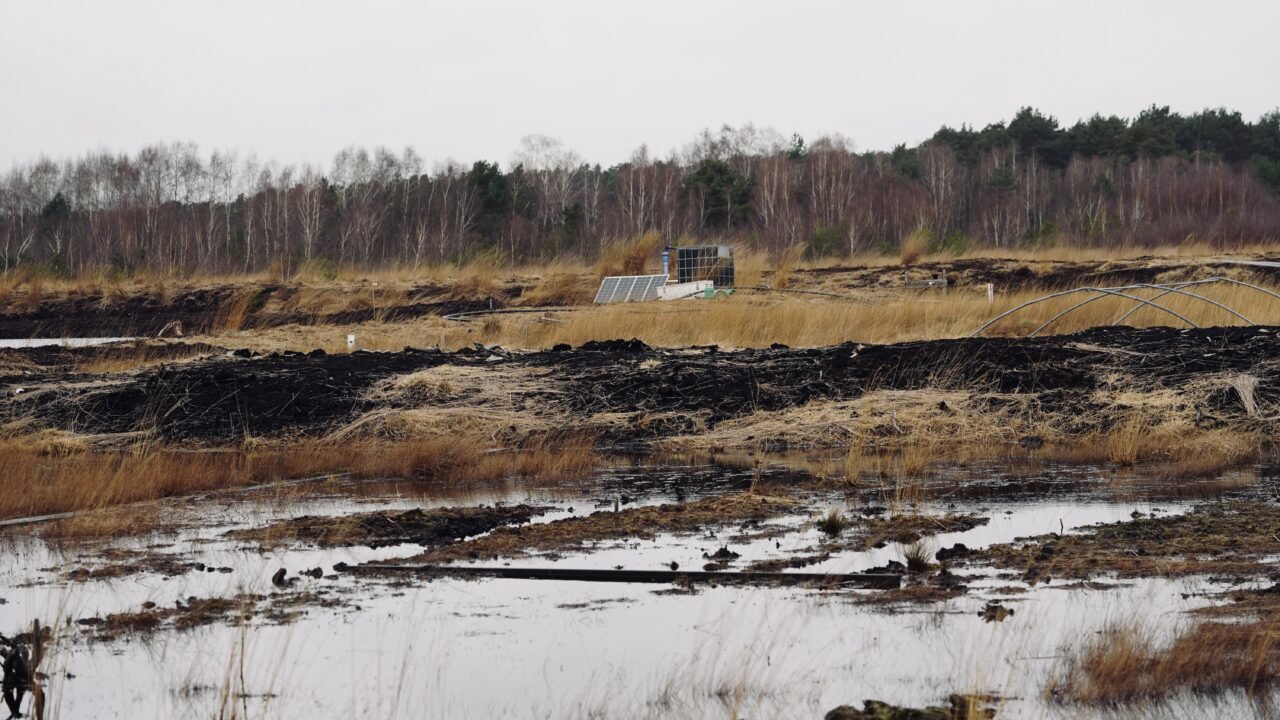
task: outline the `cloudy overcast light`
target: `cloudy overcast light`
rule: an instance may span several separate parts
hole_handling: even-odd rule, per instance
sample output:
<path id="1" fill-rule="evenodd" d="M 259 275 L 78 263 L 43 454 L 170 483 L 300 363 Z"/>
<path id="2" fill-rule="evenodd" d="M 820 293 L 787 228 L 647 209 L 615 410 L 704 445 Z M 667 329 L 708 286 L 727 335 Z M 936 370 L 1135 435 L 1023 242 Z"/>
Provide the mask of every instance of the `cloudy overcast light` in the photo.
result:
<path id="1" fill-rule="evenodd" d="M 509 160 L 523 136 L 536 133 L 557 137 L 589 161 L 608 165 L 623 160 L 643 142 L 659 157 L 683 146 L 702 128 L 750 123 L 808 137 L 840 132 L 864 151 L 920 142 L 942 124 L 984 124 L 1011 117 L 1021 105 L 1032 105 L 1068 124 L 1096 112 L 1130 117 L 1155 102 L 1185 113 L 1223 105 L 1252 119 L 1277 105 L 1274 71 L 1280 64 L 1280 4 L 1265 2 L 779 2 L 701 1 L 622 3 L 554 0 L 539 2 L 189 2 L 130 0 L 123 2 L 26 2 L 0 6 L 0 165 L 25 162 L 44 154 L 60 158 L 99 148 L 131 152 L 148 143 L 189 139 L 204 149 L 233 148 L 289 163 L 327 163 L 345 145 L 416 147 L 429 163 L 447 158 Z"/>

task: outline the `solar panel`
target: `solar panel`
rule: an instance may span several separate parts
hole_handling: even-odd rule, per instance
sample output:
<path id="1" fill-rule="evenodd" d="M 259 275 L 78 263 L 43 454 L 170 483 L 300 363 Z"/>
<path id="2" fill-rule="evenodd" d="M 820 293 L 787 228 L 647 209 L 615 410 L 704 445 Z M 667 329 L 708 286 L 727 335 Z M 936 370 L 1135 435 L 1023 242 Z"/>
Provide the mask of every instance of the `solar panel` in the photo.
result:
<path id="1" fill-rule="evenodd" d="M 655 300 L 658 296 L 658 289 L 668 282 L 668 275 L 648 275 L 644 276 L 612 276 L 604 278 L 594 301 L 596 304 Z"/>

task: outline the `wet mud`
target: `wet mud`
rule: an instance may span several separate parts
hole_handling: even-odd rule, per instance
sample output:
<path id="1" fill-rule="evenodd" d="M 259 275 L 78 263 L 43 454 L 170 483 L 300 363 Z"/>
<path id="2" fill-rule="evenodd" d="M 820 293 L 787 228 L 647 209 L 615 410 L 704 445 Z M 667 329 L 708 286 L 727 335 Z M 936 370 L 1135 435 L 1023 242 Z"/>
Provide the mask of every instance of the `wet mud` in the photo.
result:
<path id="1" fill-rule="evenodd" d="M 448 624 L 510 627 L 532 607 L 533 624 L 551 622 L 561 613 L 589 613 L 604 628 L 627 622 L 656 622 L 643 614 L 648 605 L 698 594 L 690 603 L 703 608 L 731 587 L 764 594 L 749 602 L 739 595 L 734 608 L 772 601 L 787 618 L 797 606 L 832 605 L 819 622 L 821 643 L 831 643 L 831 628 L 865 620 L 865 636 L 880 638 L 872 649 L 856 647 L 855 635 L 841 641 L 850 653 L 889 653 L 903 625 L 964 634 L 979 644 L 1015 633 L 1042 634 L 1038 610 L 1058 596 L 1122 595 L 1140 578 L 1199 577 L 1234 590 L 1208 600 L 1206 631 L 1224 637 L 1214 618 L 1253 622 L 1254 614 L 1270 618 L 1237 634 L 1246 651 L 1246 633 L 1272 632 L 1280 605 L 1267 559 L 1279 553 L 1280 515 L 1262 487 L 1249 498 L 1213 500 L 1168 512 L 1112 506 L 1106 518 L 1127 518 L 1107 525 L 1061 525 L 1056 512 L 1041 513 L 1025 525 L 1034 535 L 1007 543 L 1019 525 L 996 507 L 928 501 L 912 508 L 873 505 L 849 488 L 834 488 L 802 473 L 755 470 L 752 490 L 735 489 L 743 472 L 717 469 L 733 478 L 701 483 L 692 472 L 677 472 L 699 493 L 674 501 L 668 489 L 630 468 L 611 477 L 584 481 L 573 494 L 545 500 L 556 507 L 497 505 L 496 500 L 405 510 L 403 497 L 372 513 L 358 503 L 319 501 L 304 511 L 282 506 L 220 508 L 233 522 L 198 542 L 81 553 L 82 572 L 47 577 L 45 583 L 81 584 L 89 591 L 110 586 L 118 568 L 137 566 L 138 573 L 157 579 L 183 574 L 154 591 L 80 610 L 67 627 L 89 652 L 120 652 L 157 642 L 186 642 L 218 632 L 268 634 L 270 626 L 309 639 L 376 615 L 391 604 L 444 608 Z M 599 583 L 486 579 L 435 574 L 390 574 L 377 568 L 416 563 L 440 564 L 467 569 L 518 569 L 696 573 L 705 562 L 730 575 L 742 570 L 834 574 L 865 571 L 896 574 L 902 585 L 895 589 L 820 586 L 784 589 L 779 583 L 723 580 L 697 586 L 675 580 L 657 592 L 618 581 Z M 1024 716 L 1041 695 L 1022 690 L 1006 711 L 1006 700 L 992 697 L 948 698 L 946 679 L 930 676 L 926 686 L 856 685 L 824 696 L 814 713 L 839 718 L 950 718 Z M 838 534 L 820 531 L 815 521 L 834 512 L 847 518 Z M 245 563 L 225 577 L 196 561 Z M 246 530 L 241 524 L 258 512 L 281 513 Z M 1096 501 L 1099 497 L 1073 493 L 1058 502 Z M 1015 644 L 1020 655 L 1054 651 Z M 386 547 L 398 543 L 428 544 L 425 550 Z M 167 563 L 147 555 L 175 552 Z M 459 603 L 454 592 L 477 603 Z M 1059 560 L 1065 564 L 1027 571 Z M 633 503 L 621 505 L 623 491 Z"/>
<path id="2" fill-rule="evenodd" d="M 739 525 L 762 521 L 797 509 L 800 502 L 787 496 L 751 493 L 733 493 L 683 502 L 596 512 L 587 515 L 520 527 L 503 527 L 479 538 L 431 550 L 408 559 L 409 562 L 436 563 L 470 560 L 520 557 L 536 552 L 580 550 L 589 544 L 610 540 L 651 538 L 660 533 L 690 533 L 730 525 Z M 714 560 L 733 560 L 737 557 L 725 546 Z"/>
<path id="3" fill-rule="evenodd" d="M 347 607 L 347 600 L 328 590 L 308 588 L 288 592 L 256 593 L 242 593 L 225 597 L 187 597 L 165 607 L 149 600 L 135 610 L 78 618 L 75 622 L 83 634 L 91 640 L 104 641 L 147 636 L 164 630 L 183 631 L 215 624 L 243 625 L 258 620 L 273 624 L 287 624 L 296 621 L 310 609 Z M 285 584 L 286 589 L 297 583 Z M 311 582 L 322 579 L 316 576 Z"/>
<path id="4" fill-rule="evenodd" d="M 302 516 L 255 529 L 228 531 L 227 536 L 238 540 L 255 541 L 267 546 L 302 543 L 325 547 L 334 547 L 359 545 L 374 549 L 405 544 L 439 546 L 489 532 L 501 526 L 525 523 L 551 509 L 520 504 L 513 506 L 492 506 L 454 507 L 359 513 L 342 516 Z"/>
<path id="5" fill-rule="evenodd" d="M 966 553 L 952 562 L 966 564 L 982 563 L 1017 573 L 1026 583 L 1044 583 L 1056 578 L 1086 580 L 1102 576 L 1133 577 L 1206 575 L 1240 579 L 1264 576 L 1274 569 L 1273 557 L 1280 554 L 1280 506 L 1266 500 L 1227 500 L 1199 505 L 1186 513 L 1173 516 L 1136 513 L 1132 521 L 1095 526 L 1076 533 L 1051 533 Z"/>

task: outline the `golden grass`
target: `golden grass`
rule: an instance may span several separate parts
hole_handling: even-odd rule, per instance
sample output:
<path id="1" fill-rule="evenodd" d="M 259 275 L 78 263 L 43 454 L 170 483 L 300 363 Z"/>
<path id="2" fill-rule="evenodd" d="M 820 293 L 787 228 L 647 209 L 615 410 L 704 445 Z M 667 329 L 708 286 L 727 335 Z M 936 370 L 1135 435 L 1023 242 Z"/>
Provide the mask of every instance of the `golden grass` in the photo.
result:
<path id="1" fill-rule="evenodd" d="M 490 451 L 489 442 L 475 435 L 454 434 L 400 441 L 307 441 L 281 447 L 241 447 L 218 451 L 188 452 L 168 447 L 137 447 L 126 450 L 90 451 L 59 435 L 49 433 L 0 441 L 0 456 L 5 464 L 5 493 L 0 496 L 0 519 L 115 507 L 125 504 L 346 471 L 359 478 L 393 477 L 440 480 L 457 483 L 481 483 L 508 477 L 571 477 L 595 466 L 594 439 L 574 434 L 532 438 L 505 452 Z"/>
<path id="2" fill-rule="evenodd" d="M 236 291 L 219 306 L 213 316 L 212 327 L 215 332 L 228 332 L 242 330 L 255 302 L 260 296 L 260 291 L 252 288 L 245 288 Z"/>
<path id="3" fill-rule="evenodd" d="M 607 246 L 596 266 L 596 270 L 599 278 L 620 275 L 637 275 L 644 274 L 651 260 L 655 257 L 663 243 L 662 236 L 655 231 L 650 230 L 639 236 L 628 240 L 615 241 Z"/>
<path id="4" fill-rule="evenodd" d="M 494 253 L 482 253 L 464 264 L 457 267 L 451 278 L 450 288 L 446 294 L 444 299 L 476 299 L 493 295 L 500 285 L 499 274 L 502 260 Z"/>
<path id="5" fill-rule="evenodd" d="M 753 287 L 760 286 L 763 282 L 764 274 L 769 265 L 768 258 L 766 254 L 744 246 L 734 246 L 734 255 L 735 284 L 740 287 Z"/>
<path id="6" fill-rule="evenodd" d="M 804 251 L 801 247 L 797 246 L 784 251 L 776 258 L 770 286 L 779 289 L 785 289 L 790 285 L 792 276 L 800 262 Z"/>
<path id="7" fill-rule="evenodd" d="M 209 350 L 196 345 L 173 344 L 151 341 L 137 341 L 130 345 L 111 345 L 76 356 L 76 360 L 71 369 L 73 373 L 100 374 L 126 372 L 149 366 L 178 361 L 188 358 L 205 356 Z"/>
<path id="8" fill-rule="evenodd" d="M 917 228 L 902 238 L 899 250 L 899 261 L 904 266 L 909 266 L 916 262 L 927 252 L 929 243 L 929 234 L 926 228 Z"/>
<path id="9" fill-rule="evenodd" d="M 828 284 L 851 300 L 744 292 L 727 299 L 619 305 L 606 307 L 583 306 L 596 286 L 590 270 L 575 260 L 562 259 L 539 267 L 504 268 L 495 254 L 479 256 L 466 264 L 365 271 L 340 270 L 317 285 L 296 282 L 258 304 L 260 285 L 274 280 L 266 275 L 180 277 L 144 274 L 121 280 L 85 272 L 69 280 L 12 272 L 0 277 L 0 306 L 18 310 L 32 307 L 59 293 L 101 293 L 104 303 L 142 292 L 161 300 L 186 288 L 216 284 L 234 291 L 216 310 L 212 341 L 234 336 L 236 342 L 255 349 L 342 350 L 346 333 L 357 332 L 360 346 L 377 350 L 398 350 L 408 345 L 458 348 L 478 341 L 533 348 L 619 337 L 635 337 L 655 345 L 717 344 L 733 347 L 759 347 L 778 342 L 793 346 L 822 346 L 849 340 L 878 343 L 965 336 L 998 314 L 1043 294 L 1036 289 L 997 293 L 995 302 L 988 304 L 984 288 L 953 288 L 945 292 L 890 289 L 839 289 L 838 275 L 801 278 L 809 290 Z M 545 319 L 511 315 L 487 326 L 443 322 L 436 318 L 379 326 L 380 314 L 356 327 L 246 331 L 257 312 L 325 315 L 344 311 L 386 308 L 423 300 L 424 290 L 431 300 L 484 299 L 513 286 L 526 289 L 520 305 L 579 305 L 578 311 Z M 1239 286 L 1213 285 L 1191 289 L 1230 306 L 1257 324 L 1280 324 L 1280 300 Z M 771 275 L 764 268 L 763 254 L 739 247 L 739 285 L 755 285 L 765 275 L 776 289 L 797 285 L 796 270 L 801 264 L 795 249 L 776 258 Z M 1115 322 L 1134 306 L 1122 298 L 1103 298 L 1083 306 L 1049 325 L 1044 333 L 1068 332 Z M 987 331 L 988 335 L 1015 336 L 1025 335 L 1087 297 L 1074 295 L 1043 302 L 1002 320 Z M 1056 254 L 1050 250 L 1003 253 L 1032 262 L 1059 259 L 1119 259 L 1147 253 L 1169 257 L 1207 256 L 1212 249 L 1193 245 L 1154 250 L 1114 249 Z M 644 271 L 662 238 L 653 233 L 615 245 L 595 269 L 600 272 Z M 1168 294 L 1159 302 L 1200 325 L 1243 324 L 1239 318 L 1189 297 Z M 1123 319 L 1126 325 L 1184 325 L 1180 319 L 1146 306 Z M 895 259 L 871 255 L 842 261 L 874 266 L 890 266 Z M 1257 246 L 1244 251 L 1275 252 L 1274 246 Z"/>
<path id="10" fill-rule="evenodd" d="M 1166 416 L 1162 413 L 1142 413 L 1130 410 L 1127 416 L 1106 432 L 1092 433 L 1064 444 L 1047 447 L 1041 457 L 1061 462 L 1091 464 L 1111 463 L 1120 466 L 1143 465 L 1147 473 L 1166 480 L 1176 480 L 1214 477 L 1224 471 L 1255 460 L 1261 455 L 1263 440 L 1257 433 L 1238 429 L 1198 429 L 1184 418 Z"/>
<path id="11" fill-rule="evenodd" d="M 1212 693 L 1235 689 L 1243 690 L 1252 695 L 1273 686 L 1280 677 L 1280 624 L 1271 618 L 1260 622 L 1240 624 L 1204 622 L 1179 635 L 1167 646 L 1159 642 L 1157 632 L 1135 623 L 1112 624 L 1077 648 L 1062 668 L 1050 679 L 1046 692 L 1053 700 L 1093 705 L 1123 705 L 1161 699 L 1186 690 Z"/>
<path id="12" fill-rule="evenodd" d="M 286 314 L 298 314 L 328 315 L 356 310 L 373 309 L 408 304 L 408 288 L 369 284 L 332 284 L 321 286 L 299 286 L 293 289 L 283 301 L 276 302 L 274 298 L 265 305 L 264 310 Z"/>
<path id="13" fill-rule="evenodd" d="M 594 296 L 596 285 L 594 278 L 583 274 L 580 268 L 567 264 L 554 264 L 541 270 L 541 276 L 537 283 L 520 297 L 520 304 L 527 306 L 566 306 L 590 303 Z"/>
<path id="14" fill-rule="evenodd" d="M 741 293 L 725 298 L 586 307 L 531 327 L 527 318 L 499 317 L 487 334 L 488 340 L 509 347 L 546 348 L 559 343 L 575 345 L 592 340 L 633 337 L 657 346 L 718 345 L 728 347 L 765 347 L 778 342 L 794 347 L 826 346 L 843 342 L 887 343 L 967 336 L 996 315 L 1042 295 L 1038 290 L 997 295 L 995 303 L 989 303 L 984 290 L 960 289 L 948 291 L 901 291 L 861 302 Z M 1198 289 L 1201 294 L 1227 304 L 1256 324 L 1280 324 L 1280 300 L 1239 286 L 1214 285 Z M 1041 334 L 1068 333 L 1113 323 L 1133 306 L 1121 298 L 1105 298 L 1084 306 L 1049 325 Z M 1084 298 L 1072 295 L 1034 305 L 993 325 L 983 335 L 1020 337 L 1028 334 Z M 1161 303 L 1201 326 L 1242 325 L 1243 321 L 1215 307 L 1184 296 L 1166 296 Z M 1136 327 L 1165 326 L 1186 327 L 1178 318 L 1145 307 L 1124 319 L 1124 324 Z M 446 346 L 459 347 L 472 343 L 473 329 L 460 324 L 443 327 Z M 403 347 L 408 337 L 392 341 L 390 347 Z"/>
<path id="15" fill-rule="evenodd" d="M 88 294 L 224 285 L 281 283 L 280 267 L 247 273 L 193 273 L 144 269 L 122 276 L 106 267 L 83 267 L 70 277 L 51 276 L 25 266 L 0 273 L 0 306 L 13 299 L 36 305 L 46 293 L 72 292 Z M 1128 260 L 1141 257 L 1164 258 L 1220 257 L 1276 254 L 1280 249 L 1275 243 L 1248 244 L 1225 249 L 1188 239 L 1176 244 L 1158 247 L 1120 246 L 1098 247 L 1065 243 L 1029 248 L 974 248 L 959 256 L 968 259 L 1004 259 L 1031 262 L 1074 262 L 1108 260 Z M 476 265 L 485 266 L 485 272 L 504 277 L 542 274 L 537 263 L 512 266 L 492 252 L 462 265 L 451 263 L 364 268 L 353 266 L 333 266 L 319 260 L 302 267 L 289 279 L 306 284 L 342 282 L 375 282 L 386 283 L 432 281 L 443 282 L 473 273 Z M 873 253 L 802 260 L 803 246 L 793 246 L 776 258 L 775 271 L 843 266 L 879 267 L 900 264 L 901 256 Z M 636 246 L 632 255 L 652 259 L 663 239 L 652 231 L 636 239 L 616 243 L 606 248 L 607 263 L 603 258 L 596 266 L 597 272 L 607 265 L 621 266 L 631 246 Z M 918 257 L 917 262 L 953 260 L 954 255 L 927 252 Z M 577 259 L 555 258 L 552 264 L 578 264 Z M 693 243 L 703 241 L 683 238 L 679 242 Z M 748 249 L 739 245 L 739 254 Z M 775 287 L 785 287 L 775 281 Z"/>

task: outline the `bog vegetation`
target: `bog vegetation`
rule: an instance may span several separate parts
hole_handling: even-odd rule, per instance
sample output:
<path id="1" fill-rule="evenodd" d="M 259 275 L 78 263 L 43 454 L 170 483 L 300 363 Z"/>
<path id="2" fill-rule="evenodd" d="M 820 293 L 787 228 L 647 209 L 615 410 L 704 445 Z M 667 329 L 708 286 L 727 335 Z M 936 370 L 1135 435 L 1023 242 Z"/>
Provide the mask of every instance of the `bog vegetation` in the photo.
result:
<path id="1" fill-rule="evenodd" d="M 595 438 L 580 436 L 529 439 L 523 446 L 493 453 L 490 439 L 462 433 L 403 441 L 330 442 L 315 440 L 275 445 L 233 447 L 202 451 L 148 444 L 113 450 L 96 450 L 75 436 L 49 432 L 0 440 L 0 456 L 5 459 L 7 491 L 0 503 L 0 519 L 106 508 L 217 490 L 233 489 L 323 475 L 339 474 L 356 478 L 396 478 L 474 486 L 509 478 L 572 477 L 596 467 Z"/>
<path id="2" fill-rule="evenodd" d="M 608 256 L 609 240 L 657 231 L 662 237 L 730 240 L 786 258 L 791 252 L 811 258 L 872 252 L 909 258 L 930 251 L 1018 247 L 1148 245 L 1192 240 L 1222 246 L 1280 238 L 1280 111 L 1248 123 L 1236 112 L 1209 109 L 1186 117 L 1154 105 L 1131 119 L 1096 116 L 1067 127 L 1031 108 L 981 129 L 944 127 L 919 146 L 862 154 L 840 135 L 807 140 L 750 125 L 705 133 L 668 158 L 654 158 L 643 145 L 628 160 L 608 167 L 589 164 L 554 139 L 531 135 L 505 168 L 484 160 L 465 165 L 450 161 L 428 170 L 417 151 L 349 148 L 338 153 L 330 168 L 282 166 L 221 149 L 206 156 L 190 143 L 151 145 L 131 155 L 94 152 L 72 160 L 40 159 L 0 176 L 0 270 L 24 268 L 58 276 L 104 267 L 116 274 L 270 272 L 327 276 L 340 267 L 370 268 L 463 262 L 484 255 L 512 265 L 563 257 L 604 261 L 626 271 L 628 258 Z"/>

